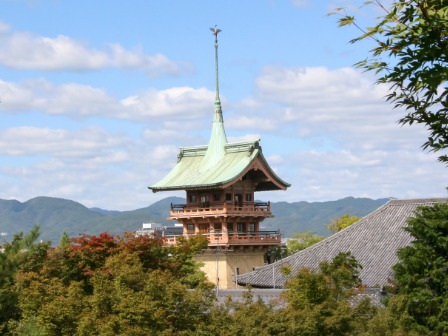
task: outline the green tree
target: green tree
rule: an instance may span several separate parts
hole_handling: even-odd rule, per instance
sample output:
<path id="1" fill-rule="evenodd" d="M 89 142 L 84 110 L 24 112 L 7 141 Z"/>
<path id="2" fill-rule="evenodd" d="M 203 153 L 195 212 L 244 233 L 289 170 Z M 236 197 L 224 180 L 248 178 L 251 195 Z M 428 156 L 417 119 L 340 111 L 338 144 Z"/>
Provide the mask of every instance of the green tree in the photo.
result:
<path id="1" fill-rule="evenodd" d="M 419 207 L 414 217 L 409 219 L 406 229 L 414 239 L 409 246 L 405 247 L 398 252 L 400 262 L 393 267 L 395 278 L 398 288 L 398 293 L 407 297 L 407 312 L 412 322 L 421 327 L 423 332 L 427 328 L 429 334 L 448 335 L 448 203 L 440 203 L 432 206 Z"/>
<path id="2" fill-rule="evenodd" d="M 392 295 L 387 301 L 387 307 L 378 309 L 377 314 L 367 321 L 366 331 L 363 336 L 417 336 L 427 336 L 428 333 L 419 332 L 413 328 L 412 324 L 409 323 L 409 315 L 407 312 L 407 297 L 402 295 Z"/>
<path id="3" fill-rule="evenodd" d="M 308 232 L 293 233 L 292 237 L 288 240 L 286 244 L 287 250 L 287 254 L 290 255 L 302 250 L 317 243 L 326 238 L 325 236 L 320 236 L 315 233 L 311 231 L 306 231 Z"/>
<path id="4" fill-rule="evenodd" d="M 241 302 L 229 300 L 223 304 L 215 304 L 210 311 L 210 323 L 201 325 L 196 335 L 234 336 L 232 335 L 257 336 L 288 335 L 288 322 L 283 313 L 283 310 L 277 310 L 270 304 L 265 304 L 262 300 L 254 298 L 251 292 L 247 292 L 245 296 Z"/>
<path id="5" fill-rule="evenodd" d="M 8 324 L 20 319 L 21 313 L 19 307 L 19 291 L 15 288 L 16 280 L 16 275 L 21 269 L 29 271 L 34 271 L 41 266 L 46 256 L 50 243 L 35 243 L 39 236 L 39 226 L 35 226 L 26 236 L 22 233 L 16 234 L 11 243 L 6 243 L 1 247 L 0 258 L 0 333 L 8 333 Z"/>
<path id="6" fill-rule="evenodd" d="M 390 90 L 386 97 L 396 108 L 404 108 L 407 112 L 403 118 L 398 121 L 402 124 L 423 124 L 429 132 L 428 140 L 421 147 L 435 152 L 448 148 L 448 88 L 446 84 L 448 79 L 448 5 L 446 1 L 436 0 L 395 0 L 388 10 L 380 0 L 364 1 L 364 6 L 374 6 L 380 9 L 383 14 L 374 26 L 363 28 L 353 16 L 347 14 L 343 8 L 337 9 L 336 13 L 340 14 L 339 26 L 354 25 L 362 31 L 361 35 L 351 41 L 353 43 L 368 39 L 374 41 L 375 45 L 366 59 L 357 63 L 357 66 L 367 71 L 374 71 L 378 77 L 377 84 L 386 84 L 390 86 Z M 439 161 L 448 162 L 448 155 L 439 155 Z"/>
<path id="7" fill-rule="evenodd" d="M 349 301 L 355 294 L 355 288 L 360 285 L 359 272 L 360 266 L 350 252 L 344 253 L 340 252 L 331 262 L 326 261 L 321 263 L 318 272 L 305 268 L 301 269 L 296 276 L 289 280 L 287 284 L 288 290 L 283 293 L 288 303 L 284 313 L 288 316 L 290 335 L 357 335 L 367 330 L 367 323 L 376 313 L 376 308 L 371 305 L 369 299 L 362 299 L 355 305 L 351 305 Z"/>
<path id="8" fill-rule="evenodd" d="M 212 287 L 193 259 L 193 255 L 203 247 L 203 239 L 197 238 L 180 242 L 177 246 L 168 247 L 163 245 L 163 240 L 148 236 L 135 237 L 134 235 L 114 236 L 104 233 L 96 236 L 83 235 L 57 247 L 49 249 L 40 263 L 22 262 L 14 277 L 14 293 L 16 297 L 16 305 L 21 313 L 12 324 L 9 318 L 10 334 L 22 335 L 33 329 L 36 335 L 146 335 L 150 334 L 167 335 L 177 334 L 181 331 L 192 335 L 200 323 L 206 323 L 211 303 L 211 296 L 207 292 Z M 33 264 L 40 265 L 32 268 Z"/>
<path id="9" fill-rule="evenodd" d="M 340 231 L 348 227 L 356 222 L 361 218 L 356 216 L 352 216 L 348 214 L 345 214 L 333 220 L 332 221 L 331 223 L 327 225 L 327 229 L 332 232 L 335 233 Z"/>
<path id="10" fill-rule="evenodd" d="M 59 242 L 59 246 L 68 246 L 70 243 L 70 238 L 66 232 L 67 231 L 64 231 L 61 237 Z"/>

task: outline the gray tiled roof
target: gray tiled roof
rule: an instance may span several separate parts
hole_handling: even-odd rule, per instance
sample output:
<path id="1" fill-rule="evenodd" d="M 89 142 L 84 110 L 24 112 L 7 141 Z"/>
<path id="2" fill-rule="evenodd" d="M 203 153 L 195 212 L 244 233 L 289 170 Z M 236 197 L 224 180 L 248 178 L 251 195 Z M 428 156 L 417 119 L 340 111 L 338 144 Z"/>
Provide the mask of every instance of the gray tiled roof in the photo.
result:
<path id="1" fill-rule="evenodd" d="M 219 292 L 216 292 L 217 302 L 221 304 L 225 303 L 227 298 L 231 298 L 233 302 L 238 302 L 240 303 L 245 301 L 245 295 L 249 293 L 249 291 L 252 296 L 252 302 L 259 300 L 266 304 L 272 304 L 278 307 L 280 306 L 279 301 L 280 296 L 284 291 L 284 289 L 251 289 L 250 291 L 246 289 L 220 289 Z"/>
<path id="2" fill-rule="evenodd" d="M 448 201 L 448 199 L 431 199 L 392 200 L 387 203 L 349 227 L 310 247 L 272 264 L 257 268 L 255 271 L 238 276 L 238 284 L 243 285 L 249 285 L 260 288 L 283 288 L 288 278 L 280 272 L 281 266 L 289 266 L 292 271 L 291 275 L 295 274 L 299 269 L 305 267 L 318 270 L 319 263 L 325 260 L 331 260 L 340 252 L 350 251 L 363 268 L 360 272 L 360 277 L 364 285 L 368 287 L 380 287 L 388 284 L 388 279 L 392 277 L 392 266 L 398 262 L 397 251 L 411 242 L 412 238 L 403 228 L 407 225 L 407 219 L 412 216 L 418 206 L 427 205 Z"/>

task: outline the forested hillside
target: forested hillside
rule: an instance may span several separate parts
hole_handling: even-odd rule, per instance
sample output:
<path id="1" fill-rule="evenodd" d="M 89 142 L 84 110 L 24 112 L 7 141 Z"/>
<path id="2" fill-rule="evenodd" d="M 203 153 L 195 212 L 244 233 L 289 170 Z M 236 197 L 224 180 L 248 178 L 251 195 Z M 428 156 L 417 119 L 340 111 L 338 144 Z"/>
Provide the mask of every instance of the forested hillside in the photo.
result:
<path id="1" fill-rule="evenodd" d="M 175 223 L 166 219 L 168 217 L 171 203 L 183 203 L 184 199 L 176 197 L 168 197 L 147 207 L 130 211 L 122 211 L 106 210 L 95 208 L 90 209 L 79 203 L 70 200 L 47 197 L 38 197 L 22 203 L 15 200 L 0 200 L 0 231 L 8 234 L 4 239 L 11 239 L 12 235 L 19 232 L 28 232 L 35 225 L 40 225 L 41 240 L 50 240 L 57 244 L 64 231 L 72 238 L 82 233 L 91 234 L 98 234 L 106 231 L 112 234 L 121 234 L 128 231 L 134 231 L 140 228 L 144 222 L 154 222 L 166 225 Z M 295 232 L 312 231 L 322 235 L 329 234 L 325 226 L 333 219 L 347 213 L 361 217 L 371 212 L 386 202 L 385 199 L 375 200 L 349 197 L 337 201 L 321 202 L 300 202 L 290 203 L 284 202 L 272 203 L 272 211 L 275 217 L 267 220 L 261 224 L 266 228 L 274 230 L 280 229 L 286 238 Z"/>

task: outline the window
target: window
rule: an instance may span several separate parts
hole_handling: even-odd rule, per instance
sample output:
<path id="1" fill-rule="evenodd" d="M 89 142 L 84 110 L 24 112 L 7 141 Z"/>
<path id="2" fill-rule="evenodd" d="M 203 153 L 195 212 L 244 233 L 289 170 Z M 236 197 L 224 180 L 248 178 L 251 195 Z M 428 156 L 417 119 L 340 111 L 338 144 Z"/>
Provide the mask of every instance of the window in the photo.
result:
<path id="1" fill-rule="evenodd" d="M 187 227 L 187 231 L 190 232 L 194 232 L 194 225 L 192 224 L 188 224 Z"/>
<path id="2" fill-rule="evenodd" d="M 244 195 L 246 196 L 246 202 L 251 202 L 252 200 L 252 196 L 253 195 L 249 194 Z"/>
<path id="3" fill-rule="evenodd" d="M 210 207 L 210 203 L 208 195 L 201 195 L 200 199 L 201 201 L 201 206 L 204 207 Z"/>
<path id="4" fill-rule="evenodd" d="M 227 223 L 227 229 L 229 232 L 233 232 L 233 223 Z"/>
<path id="5" fill-rule="evenodd" d="M 231 201 L 232 199 L 232 194 L 228 193 L 226 193 L 225 197 L 226 195 L 226 201 Z"/>
<path id="6" fill-rule="evenodd" d="M 216 193 L 212 196 L 214 197 L 214 201 L 220 201 L 221 199 L 221 194 L 218 194 Z"/>
<path id="7" fill-rule="evenodd" d="M 244 232 L 246 231 L 245 228 L 246 230 L 245 225 L 246 227 L 245 223 L 237 223 L 237 228 L 238 232 Z"/>
<path id="8" fill-rule="evenodd" d="M 254 223 L 250 223 L 249 226 L 249 230 L 250 232 L 254 232 L 255 230 L 255 224 Z"/>
<path id="9" fill-rule="evenodd" d="M 192 203 L 196 203 L 196 195 L 192 195 L 192 193 L 189 197 L 189 202 Z"/>

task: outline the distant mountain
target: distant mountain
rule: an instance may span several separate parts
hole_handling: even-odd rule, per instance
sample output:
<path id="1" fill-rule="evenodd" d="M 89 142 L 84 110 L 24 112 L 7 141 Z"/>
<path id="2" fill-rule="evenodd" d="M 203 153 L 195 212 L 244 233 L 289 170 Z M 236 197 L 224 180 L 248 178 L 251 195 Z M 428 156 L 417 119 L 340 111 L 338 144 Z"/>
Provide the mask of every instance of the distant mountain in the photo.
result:
<path id="1" fill-rule="evenodd" d="M 173 224 L 173 221 L 167 220 L 171 203 L 184 203 L 184 199 L 177 197 L 168 197 L 147 207 L 130 211 L 123 211 L 105 210 L 97 208 L 88 208 L 79 203 L 70 200 L 48 197 L 37 197 L 22 203 L 15 200 L 0 200 L 0 233 L 9 233 L 4 239 L 11 239 L 12 235 L 19 232 L 29 232 L 34 225 L 40 225 L 41 239 L 45 241 L 50 240 L 57 244 L 64 230 L 71 237 L 77 236 L 82 233 L 97 234 L 106 231 L 112 234 L 121 234 L 128 231 L 134 231 L 141 228 L 143 222 L 155 222 L 165 225 Z M 275 230 L 280 229 L 286 237 L 295 232 L 313 231 L 321 235 L 329 234 L 325 227 L 333 219 L 347 213 L 361 217 L 366 215 L 385 203 L 387 199 L 376 200 L 348 197 L 340 200 L 327 202 L 299 202 L 291 203 L 283 202 L 271 203 L 272 211 L 275 217 L 264 221 L 262 225 L 268 229 Z"/>
<path id="2" fill-rule="evenodd" d="M 91 208 L 89 208 L 89 209 L 102 215 L 116 215 L 120 214 L 120 211 L 112 210 L 107 210 L 95 207 Z"/>
<path id="3" fill-rule="evenodd" d="M 335 219 L 345 214 L 362 217 L 370 213 L 388 201 L 388 199 L 380 199 L 374 200 L 366 198 L 360 198 L 348 197 L 337 201 L 315 202 L 306 202 L 304 201 L 291 203 L 283 202 L 271 203 L 271 210 L 275 217 L 264 221 L 263 225 L 270 229 L 280 229 L 285 237 L 289 237 L 292 233 L 297 232 L 312 231 L 318 234 L 327 236 L 330 232 L 326 229 L 326 225 Z"/>

